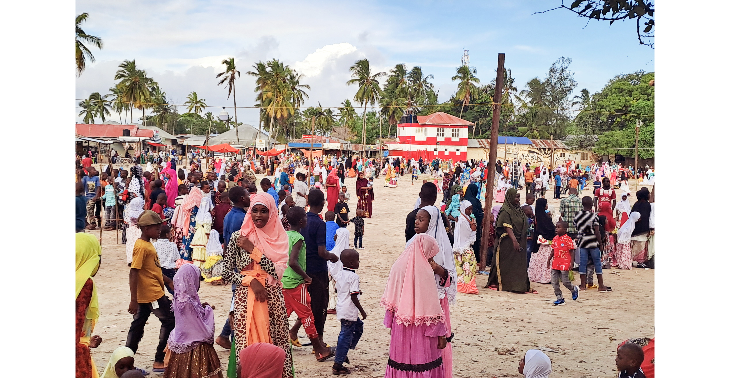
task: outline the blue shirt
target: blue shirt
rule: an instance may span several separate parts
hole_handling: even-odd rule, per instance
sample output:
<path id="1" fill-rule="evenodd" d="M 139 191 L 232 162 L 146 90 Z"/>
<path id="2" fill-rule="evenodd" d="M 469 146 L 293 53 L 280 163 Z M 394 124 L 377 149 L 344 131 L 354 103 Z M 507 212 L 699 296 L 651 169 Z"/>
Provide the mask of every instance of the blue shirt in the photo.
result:
<path id="1" fill-rule="evenodd" d="M 87 200 L 91 199 L 96 196 L 96 191 L 98 187 L 99 189 L 100 184 L 100 180 L 98 176 L 91 177 L 87 176 L 83 176 L 82 180 L 85 196 Z"/>
<path id="2" fill-rule="evenodd" d="M 287 173 L 285 172 L 281 172 L 279 183 L 282 187 L 286 184 L 289 184 L 289 178 Z"/>
<path id="3" fill-rule="evenodd" d="M 336 243 L 334 239 L 336 232 L 340 227 L 335 221 L 326 221 L 326 250 L 331 251 L 334 247 Z"/>
<path id="4" fill-rule="evenodd" d="M 562 186 L 561 183 L 562 179 L 560 175 L 556 175 L 555 178 L 555 186 Z"/>
<path id="5" fill-rule="evenodd" d="M 316 214 L 311 212 L 307 212 L 307 225 L 302 229 L 301 234 L 305 237 L 307 262 L 306 273 L 314 273 L 327 272 L 328 270 L 326 260 L 320 257 L 318 253 L 318 246 L 326 246 L 326 226 L 324 221 Z"/>
<path id="6" fill-rule="evenodd" d="M 246 213 L 243 209 L 233 206 L 224 219 L 223 235 L 225 244 L 228 245 L 232 234 L 234 232 L 241 229 L 242 224 L 246 215 Z"/>
<path id="7" fill-rule="evenodd" d="M 266 193 L 270 194 L 273 198 L 275 202 L 277 207 L 278 207 L 279 203 L 278 193 L 276 191 L 273 187 L 270 187 L 267 191 Z"/>

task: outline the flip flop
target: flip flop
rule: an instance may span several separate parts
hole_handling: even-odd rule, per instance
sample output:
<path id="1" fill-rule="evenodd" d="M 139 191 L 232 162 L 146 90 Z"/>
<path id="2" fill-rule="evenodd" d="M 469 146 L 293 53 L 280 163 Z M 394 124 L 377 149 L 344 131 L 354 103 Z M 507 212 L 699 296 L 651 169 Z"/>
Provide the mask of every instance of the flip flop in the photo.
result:
<path id="1" fill-rule="evenodd" d="M 165 368 L 153 368 L 152 371 L 158 373 L 163 373 L 165 372 Z"/>
<path id="2" fill-rule="evenodd" d="M 303 346 L 309 346 L 313 344 L 309 343 L 307 344 L 303 344 Z M 329 345 L 325 343 L 325 345 L 327 348 L 331 348 L 330 347 Z M 316 353 L 313 349 L 311 353 L 313 354 L 317 354 Z"/>
<path id="3" fill-rule="evenodd" d="M 291 344 L 292 345 L 296 347 L 302 347 L 302 345 L 299 340 L 298 338 L 294 339 L 291 339 L 290 337 L 289 341 Z"/>
<path id="4" fill-rule="evenodd" d="M 314 355 L 317 357 L 317 361 L 319 362 L 323 362 L 335 356 L 335 349 L 331 347 L 329 347 L 329 349 L 330 353 L 328 355 L 324 356 L 323 356 L 316 354 Z"/>

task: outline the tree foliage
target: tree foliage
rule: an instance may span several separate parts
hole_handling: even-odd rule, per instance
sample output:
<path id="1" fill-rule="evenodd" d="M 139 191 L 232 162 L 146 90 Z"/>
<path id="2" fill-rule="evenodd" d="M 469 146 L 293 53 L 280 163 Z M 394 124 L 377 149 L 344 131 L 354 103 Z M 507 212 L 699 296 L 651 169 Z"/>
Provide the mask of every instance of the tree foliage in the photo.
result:
<path id="1" fill-rule="evenodd" d="M 89 16 L 87 12 L 76 16 L 75 22 L 76 26 L 76 31 L 75 33 L 76 37 L 75 58 L 76 64 L 77 76 L 80 76 L 86 67 L 86 59 L 88 58 L 91 62 L 95 62 L 95 58 L 89 49 L 84 43 L 85 42 L 100 49 L 103 49 L 103 42 L 101 38 L 88 34 L 80 27 L 81 23 L 85 22 Z"/>

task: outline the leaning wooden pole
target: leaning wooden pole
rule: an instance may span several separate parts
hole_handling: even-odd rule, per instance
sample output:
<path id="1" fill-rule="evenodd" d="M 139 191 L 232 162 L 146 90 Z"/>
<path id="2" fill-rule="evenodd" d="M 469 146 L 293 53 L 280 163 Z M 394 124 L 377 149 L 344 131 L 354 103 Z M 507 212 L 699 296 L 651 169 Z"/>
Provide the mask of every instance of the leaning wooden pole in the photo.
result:
<path id="1" fill-rule="evenodd" d="M 482 233 L 480 251 L 480 271 L 486 270 L 487 248 L 487 244 L 488 236 L 491 231 L 492 223 L 488 221 L 488 215 L 491 211 L 493 198 L 493 191 L 495 176 L 495 165 L 497 157 L 498 133 L 504 75 L 504 67 L 505 53 L 499 53 L 495 93 L 493 100 L 493 112 L 487 176 L 486 195 L 484 209 L 485 216 L 482 222 Z M 489 226 L 484 226 L 486 222 Z"/>

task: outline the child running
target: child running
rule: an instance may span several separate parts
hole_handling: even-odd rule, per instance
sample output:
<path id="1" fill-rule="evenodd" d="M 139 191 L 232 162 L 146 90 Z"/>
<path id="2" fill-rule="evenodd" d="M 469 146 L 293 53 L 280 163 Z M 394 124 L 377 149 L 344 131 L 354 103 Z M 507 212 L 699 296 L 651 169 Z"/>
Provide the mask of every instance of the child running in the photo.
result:
<path id="1" fill-rule="evenodd" d="M 567 222 L 563 221 L 559 221 L 556 226 L 555 230 L 556 234 L 552 241 L 552 251 L 550 256 L 547 261 L 548 268 L 552 270 L 551 282 L 557 299 L 552 305 L 561 305 L 565 303 L 560 286 L 560 281 L 562 280 L 563 285 L 572 292 L 572 299 L 577 300 L 579 290 L 577 286 L 572 285 L 568 275 L 573 262 L 576 247 L 572 239 L 567 234 Z"/>
<path id="2" fill-rule="evenodd" d="M 332 369 L 333 375 L 350 374 L 349 370 L 341 365 L 346 362 L 349 363 L 347 355 L 348 351 L 355 348 L 363 333 L 363 322 L 358 317 L 358 310 L 363 320 L 368 316 L 359 301 L 361 293 L 359 283 L 359 277 L 356 272 L 359 267 L 359 256 L 358 252 L 352 249 L 344 249 L 340 255 L 340 260 L 342 264 L 342 269 L 332 277 L 336 281 L 337 299 L 337 317 L 341 324 L 341 330 L 337 344 L 335 360 Z"/>
<path id="3" fill-rule="evenodd" d="M 175 327 L 175 318 L 171 308 L 171 302 L 164 292 L 163 285 L 167 284 L 172 286 L 172 280 L 162 274 L 159 259 L 150 239 L 159 239 L 162 220 L 157 214 L 149 210 L 140 215 L 137 224 L 141 230 L 141 237 L 135 242 L 129 277 L 129 283 L 131 298 L 128 310 L 134 317 L 129 330 L 126 342 L 126 346 L 136 353 L 144 332 L 145 325 L 151 313 L 152 313 L 161 321 L 159 343 L 154 357 L 153 372 L 164 372 L 164 363 L 165 349 L 170 333 Z"/>
<path id="4" fill-rule="evenodd" d="M 306 287 L 313 281 L 306 273 L 306 243 L 300 232 L 305 227 L 307 222 L 306 213 L 303 208 L 295 206 L 289 209 L 287 215 L 291 229 L 286 232 L 289 240 L 289 256 L 288 265 L 282 277 L 283 294 L 288 318 L 295 311 L 310 340 L 315 351 L 315 355 L 331 357 L 331 352 L 319 337 L 314 324 L 314 320 L 311 308 L 311 299 Z M 289 337 L 291 345 L 301 346 L 297 335 L 298 327 L 293 327 L 290 331 Z"/>

